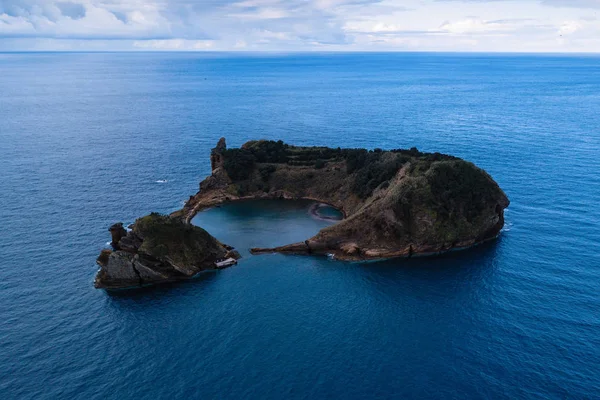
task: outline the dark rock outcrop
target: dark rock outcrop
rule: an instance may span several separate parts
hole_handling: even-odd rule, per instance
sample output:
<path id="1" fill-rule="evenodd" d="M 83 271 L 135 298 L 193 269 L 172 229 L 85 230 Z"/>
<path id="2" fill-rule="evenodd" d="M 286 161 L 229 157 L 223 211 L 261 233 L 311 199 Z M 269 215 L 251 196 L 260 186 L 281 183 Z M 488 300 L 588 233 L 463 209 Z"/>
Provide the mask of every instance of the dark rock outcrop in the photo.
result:
<path id="1" fill-rule="evenodd" d="M 213 172 L 217 169 L 223 166 L 223 154 L 226 149 L 226 142 L 225 138 L 221 138 L 218 142 L 216 147 L 212 150 L 210 159 L 211 163 L 211 169 Z"/>
<path id="2" fill-rule="evenodd" d="M 114 224 L 109 228 L 109 232 L 111 233 L 111 239 L 112 239 L 111 243 L 112 247 L 116 249 L 117 251 L 119 248 L 119 241 L 128 234 L 127 233 L 127 232 L 123 226 L 123 223 L 119 222 Z"/>
<path id="3" fill-rule="evenodd" d="M 510 204 L 507 196 L 487 173 L 471 163 L 452 156 L 436 153 L 422 153 L 416 149 L 392 151 L 291 146 L 279 141 L 251 141 L 236 149 L 228 149 L 222 138 L 211 154 L 212 174 L 200 184 L 200 191 L 189 199 L 183 209 L 171 215 L 189 222 L 196 213 L 206 208 L 231 201 L 250 199 L 310 199 L 332 205 L 341 211 L 346 218 L 304 242 L 274 248 L 252 249 L 253 253 L 274 252 L 301 254 L 331 254 L 340 259 L 351 260 L 366 260 L 434 254 L 469 247 L 497 237 L 504 224 L 504 209 Z"/>
<path id="4" fill-rule="evenodd" d="M 96 288 L 127 288 L 191 278 L 201 271 L 214 269 L 217 261 L 230 257 L 239 258 L 239 254 L 229 247 L 222 244 L 201 228 L 186 223 L 180 220 L 157 214 L 151 214 L 137 220 L 130 231 L 126 232 L 120 223 L 112 226 L 110 231 L 113 236 L 113 250 L 103 250 L 96 261 L 100 267 L 95 282 Z"/>

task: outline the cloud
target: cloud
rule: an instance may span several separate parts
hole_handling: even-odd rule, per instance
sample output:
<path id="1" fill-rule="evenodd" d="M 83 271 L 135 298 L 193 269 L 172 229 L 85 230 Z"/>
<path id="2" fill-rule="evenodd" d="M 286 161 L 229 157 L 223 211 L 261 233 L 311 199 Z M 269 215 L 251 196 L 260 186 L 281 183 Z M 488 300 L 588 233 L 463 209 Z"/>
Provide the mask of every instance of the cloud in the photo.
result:
<path id="1" fill-rule="evenodd" d="M 167 50 L 186 51 L 207 50 L 212 48 L 214 44 L 211 40 L 196 40 L 174 39 L 166 39 L 164 40 L 151 40 L 135 41 L 133 44 L 134 47 L 147 50 Z"/>
<path id="2" fill-rule="evenodd" d="M 293 0 L 0 0 L 0 49 L 71 47 L 79 50 L 88 47 L 94 49 L 197 50 L 399 50 L 564 51 L 600 51 L 600 37 L 596 37 L 598 25 L 593 9 L 600 9 L 600 0 Z"/>
<path id="3" fill-rule="evenodd" d="M 561 35 L 570 35 L 581 29 L 584 25 L 580 22 L 576 21 L 565 21 L 561 26 L 558 32 Z"/>
<path id="4" fill-rule="evenodd" d="M 553 28 L 551 26 L 539 24 L 533 19 L 522 18 L 494 20 L 486 20 L 476 17 L 469 17 L 464 19 L 455 21 L 446 21 L 440 26 L 438 32 L 457 35 L 470 35 L 474 36 L 481 35 L 516 35 L 520 33 L 537 31 L 539 33 L 546 32 Z"/>
<path id="5" fill-rule="evenodd" d="M 453 22 L 448 21 L 442 24 L 439 29 L 440 31 L 455 34 L 474 34 L 500 30 L 507 25 L 502 23 L 485 21 L 479 18 L 475 18 L 471 17 L 466 19 Z"/>
<path id="6" fill-rule="evenodd" d="M 541 4 L 545 5 L 557 7 L 574 8 L 581 8 L 600 9 L 600 0 L 543 0 Z"/>
<path id="7" fill-rule="evenodd" d="M 235 13 L 227 15 L 228 17 L 235 18 L 241 20 L 260 20 L 279 19 L 289 17 L 290 15 L 286 10 L 273 8 L 266 8 L 262 9 L 256 9 L 249 12 Z"/>
<path id="8" fill-rule="evenodd" d="M 600 9 L 600 0 L 522 0 L 521 3 L 536 3 L 545 6 L 569 8 L 579 8 Z M 503 2 L 506 3 L 510 2 L 515 3 L 517 2 L 514 0 L 433 0 L 439 2 L 449 2 L 472 3 L 470 4 L 479 3 L 499 3 Z"/>
<path id="9" fill-rule="evenodd" d="M 76 20 L 85 17 L 86 11 L 85 7 L 81 4 L 70 2 L 59 2 L 55 4 L 61 10 L 61 14 L 72 19 Z"/>
<path id="10" fill-rule="evenodd" d="M 61 2 L 42 0 L 4 0 L 0 5 L 0 37 L 66 38 L 71 39 L 121 39 L 125 38 L 134 39 L 138 38 L 145 39 L 167 38 L 172 36 L 171 29 L 172 22 L 163 15 L 158 4 L 145 4 L 133 1 L 129 3 L 103 3 L 99 1 Z"/>
<path id="11" fill-rule="evenodd" d="M 64 1 L 44 0 L 1 0 L 0 5 L 0 37 L 7 38 L 70 39 L 93 40 L 136 40 L 138 45 L 141 40 L 218 40 L 232 44 L 243 40 L 249 43 L 268 43 L 283 42 L 300 46 L 304 43 L 347 43 L 339 16 L 335 10 L 340 7 L 357 8 L 378 3 L 382 0 L 208 0 L 200 2 L 192 0 L 81 0 Z M 174 41 L 157 43 L 180 43 Z"/>

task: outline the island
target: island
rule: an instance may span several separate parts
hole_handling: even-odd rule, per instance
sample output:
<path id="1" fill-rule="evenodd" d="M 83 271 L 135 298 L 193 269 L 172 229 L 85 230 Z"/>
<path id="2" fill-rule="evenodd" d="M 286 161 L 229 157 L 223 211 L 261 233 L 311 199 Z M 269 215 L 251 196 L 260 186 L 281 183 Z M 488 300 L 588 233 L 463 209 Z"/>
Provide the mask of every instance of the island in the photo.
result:
<path id="1" fill-rule="evenodd" d="M 127 232 L 122 223 L 116 223 L 109 228 L 112 239 L 112 250 L 106 249 L 101 251 L 96 263 L 100 266 L 95 281 L 95 288 L 116 289 L 138 287 L 167 282 L 189 279 L 197 276 L 200 272 L 222 268 L 235 263 L 240 257 L 239 253 L 231 247 L 221 243 L 202 228 L 188 224 L 179 219 L 164 215 L 153 213 L 135 221 Z"/>
<path id="2" fill-rule="evenodd" d="M 415 149 L 375 150 L 293 146 L 280 141 L 249 141 L 239 148 L 227 149 L 226 140 L 222 137 L 211 153 L 211 175 L 201 182 L 199 193 L 189 198 L 184 207 L 172 215 L 189 223 L 195 214 L 204 209 L 228 202 L 252 199 L 309 199 L 333 206 L 343 213 L 345 219 L 302 242 L 274 248 L 252 248 L 253 254 L 275 252 L 292 254 L 327 255 L 342 260 L 357 261 L 438 254 L 452 250 L 468 248 L 497 237 L 504 225 L 504 210 L 510 204 L 507 196 L 489 174 L 472 163 L 453 156 L 437 153 L 424 153 Z"/>
<path id="3" fill-rule="evenodd" d="M 274 253 L 327 256 L 344 261 L 366 261 L 431 255 L 468 248 L 498 237 L 504 225 L 504 211 L 510 203 L 506 195 L 490 175 L 472 163 L 450 155 L 421 152 L 417 149 L 374 150 L 319 147 L 293 146 L 280 141 L 259 140 L 247 142 L 239 148 L 227 148 L 226 139 L 221 137 L 210 156 L 212 174 L 201 182 L 198 193 L 190 197 L 182 209 L 167 216 L 154 214 L 138 219 L 127 232 L 120 223 L 110 227 L 113 250 L 103 250 L 97 261 L 100 266 L 96 279 L 96 287 L 105 288 L 129 287 L 190 278 L 203 271 L 229 265 L 239 258 L 239 253 L 229 246 L 222 244 L 203 229 L 192 225 L 191 220 L 200 211 L 226 203 L 256 199 L 291 200 L 311 200 L 334 207 L 342 213 L 343 219 L 304 241 L 272 248 L 252 248 L 251 254 Z"/>

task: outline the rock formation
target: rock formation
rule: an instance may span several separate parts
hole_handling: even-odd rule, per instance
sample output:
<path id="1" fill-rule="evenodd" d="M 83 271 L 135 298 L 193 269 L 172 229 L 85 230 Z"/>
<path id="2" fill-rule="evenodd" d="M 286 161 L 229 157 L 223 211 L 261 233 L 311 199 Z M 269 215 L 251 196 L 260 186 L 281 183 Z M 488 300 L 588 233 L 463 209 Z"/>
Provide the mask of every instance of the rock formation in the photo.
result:
<path id="1" fill-rule="evenodd" d="M 223 158 L 222 154 L 226 149 L 226 143 L 225 138 L 221 138 L 214 149 L 212 149 L 210 158 L 211 164 L 211 169 L 213 172 L 217 169 L 223 166 Z"/>
<path id="2" fill-rule="evenodd" d="M 220 243 L 204 230 L 177 219 L 157 214 L 151 214 L 136 221 L 129 232 L 124 229 L 121 223 L 115 224 L 109 229 L 112 235 L 112 250 L 103 250 L 97 260 L 100 267 L 94 284 L 98 288 L 126 288 L 191 278 L 201 271 L 215 269 L 215 262 L 231 257 L 239 259 L 239 253 Z"/>
<path id="3" fill-rule="evenodd" d="M 503 210 L 510 204 L 508 198 L 488 174 L 471 163 L 452 156 L 435 153 L 422 153 L 415 148 L 408 150 L 373 150 L 291 146 L 279 141 L 250 141 L 238 149 L 228 149 L 223 137 L 211 154 L 212 174 L 200 184 L 200 191 L 189 199 L 183 209 L 171 215 L 188 223 L 198 211 L 226 202 L 262 198 L 285 199 L 311 199 L 332 205 L 343 212 L 345 219 L 303 242 L 271 249 L 252 249 L 253 253 L 276 252 L 299 254 L 329 254 L 343 260 L 365 260 L 433 254 L 469 247 L 497 237 L 504 224 Z"/>
<path id="4" fill-rule="evenodd" d="M 110 234 L 111 232 L 111 240 L 112 238 L 111 244 L 114 249 L 119 250 L 119 242 L 123 237 L 127 235 L 127 232 L 124 227 L 122 223 L 114 223 L 109 229 Z"/>
<path id="5" fill-rule="evenodd" d="M 199 211 L 223 203 L 248 199 L 309 199 L 334 206 L 343 213 L 344 219 L 302 242 L 274 248 L 251 249 L 253 253 L 277 252 L 296 254 L 331 255 L 338 259 L 359 261 L 433 254 L 469 247 L 497 237 L 504 224 L 504 209 L 510 204 L 507 196 L 487 173 L 471 163 L 449 155 L 419 152 L 416 148 L 385 151 L 378 149 L 373 150 L 291 146 L 279 141 L 250 141 L 238 149 L 228 149 L 223 137 L 211 153 L 212 174 L 200 183 L 200 191 L 189 199 L 182 209 L 168 216 L 151 214 L 137 220 L 128 232 L 120 222 L 109 227 L 113 250 L 103 250 L 96 262 L 101 266 L 94 283 L 97 288 L 125 288 L 191 278 L 203 270 L 215 269 L 216 263 L 229 258 L 239 259 L 239 253 L 218 241 L 203 229 L 191 225 L 190 220 Z"/>

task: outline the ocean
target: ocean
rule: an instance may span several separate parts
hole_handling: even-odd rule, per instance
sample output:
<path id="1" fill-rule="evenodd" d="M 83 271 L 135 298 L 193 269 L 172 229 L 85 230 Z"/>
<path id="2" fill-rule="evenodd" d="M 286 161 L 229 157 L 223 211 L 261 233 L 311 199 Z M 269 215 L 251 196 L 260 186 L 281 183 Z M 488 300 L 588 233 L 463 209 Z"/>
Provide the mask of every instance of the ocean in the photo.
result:
<path id="1" fill-rule="evenodd" d="M 394 54 L 64 53 L 0 53 L 0 357 L 0 399 L 248 399 L 387 398 L 591 399 L 600 396 L 600 153 L 600 56 L 400 53 Z M 131 291 L 109 292 L 94 289 L 95 259 L 110 239 L 107 228 L 117 220 L 127 224 L 152 211 L 167 213 L 178 209 L 210 172 L 209 152 L 221 136 L 233 147 L 252 139 L 280 139 L 291 144 L 339 147 L 408 148 L 452 154 L 470 160 L 490 173 L 511 199 L 504 230 L 498 241 L 437 257 L 362 264 L 296 256 L 248 254 L 247 249 L 310 236 L 331 222 L 311 218 L 304 203 L 249 203 L 211 209 L 193 220 L 222 240 L 241 249 L 243 257 L 237 266 L 190 281 Z"/>

